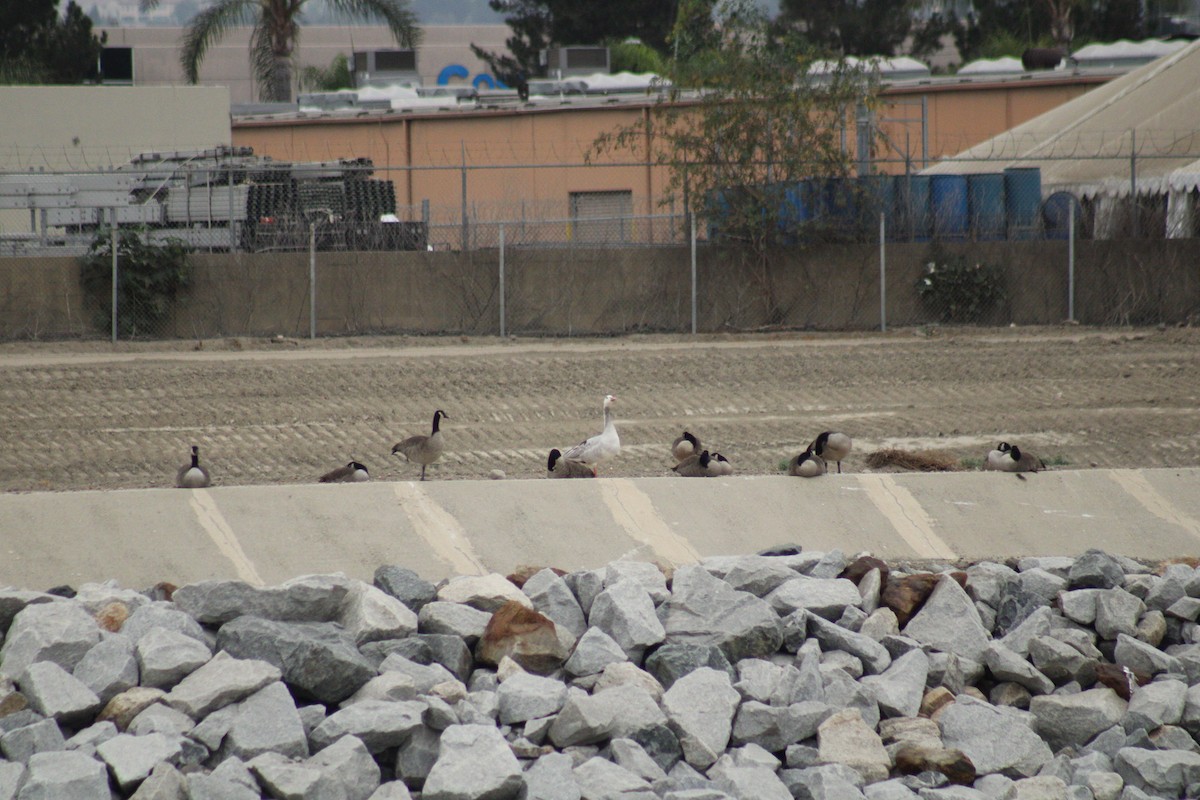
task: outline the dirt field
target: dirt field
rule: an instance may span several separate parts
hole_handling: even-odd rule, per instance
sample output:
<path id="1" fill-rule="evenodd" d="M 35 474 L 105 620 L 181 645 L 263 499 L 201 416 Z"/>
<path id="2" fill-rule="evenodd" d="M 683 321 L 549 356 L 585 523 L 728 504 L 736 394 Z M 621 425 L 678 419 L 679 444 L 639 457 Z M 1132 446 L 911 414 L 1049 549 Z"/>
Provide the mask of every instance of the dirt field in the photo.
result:
<path id="1" fill-rule="evenodd" d="M 1099 329 L 910 330 L 851 336 L 788 334 L 553 341 L 390 338 L 281 342 L 242 340 L 121 345 L 116 349 L 98 342 L 0 344 L 0 489 L 7 491 L 105 489 L 169 486 L 194 442 L 218 485 L 303 483 L 352 458 L 366 463 L 377 479 L 414 479 L 420 470 L 389 455 L 391 444 L 413 433 L 427 433 L 435 408 L 446 411 L 447 455 L 430 472 L 431 479 L 485 478 L 495 468 L 514 478 L 541 478 L 549 448 L 563 448 L 601 430 L 601 396 L 615 393 L 623 452 L 602 474 L 632 477 L 669 474 L 669 442 L 686 427 L 731 459 L 740 474 L 770 474 L 824 428 L 840 428 L 855 437 L 855 451 L 843 468 L 861 472 L 865 454 L 880 447 L 937 448 L 976 461 L 998 440 L 1014 441 L 1064 469 L 1097 466 L 1194 466 L 1200 463 L 1200 329 L 1103 330 Z"/>

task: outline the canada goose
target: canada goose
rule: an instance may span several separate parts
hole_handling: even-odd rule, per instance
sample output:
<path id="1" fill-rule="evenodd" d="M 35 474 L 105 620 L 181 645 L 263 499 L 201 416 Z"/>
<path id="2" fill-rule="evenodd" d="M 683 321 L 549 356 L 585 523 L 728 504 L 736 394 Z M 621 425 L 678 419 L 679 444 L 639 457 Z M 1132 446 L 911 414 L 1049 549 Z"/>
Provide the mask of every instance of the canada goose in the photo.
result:
<path id="1" fill-rule="evenodd" d="M 421 464 L 421 476 L 420 480 L 424 481 L 427 466 L 440 458 L 444 450 L 444 441 L 439 428 L 440 419 L 450 419 L 446 413 L 439 409 L 434 413 L 431 434 L 411 436 L 394 445 L 391 451 L 393 455 L 402 454 L 408 462 Z"/>
<path id="2" fill-rule="evenodd" d="M 810 450 L 806 450 L 788 461 L 788 474 L 792 476 L 809 478 L 824 475 L 827 471 L 827 466 L 825 460 Z"/>
<path id="3" fill-rule="evenodd" d="M 366 466 L 359 462 L 355 461 L 351 461 L 344 466 L 340 467 L 325 474 L 320 477 L 319 481 L 323 483 L 344 482 L 362 482 L 370 480 L 369 472 Z"/>
<path id="4" fill-rule="evenodd" d="M 177 473 L 176 486 L 180 488 L 207 488 L 210 484 L 210 476 L 206 468 L 199 464 L 198 447 L 194 445 L 191 448 L 191 458 L 190 463 L 181 466 Z"/>
<path id="5" fill-rule="evenodd" d="M 556 447 L 549 452 L 547 464 L 547 478 L 596 478 L 596 472 L 595 468 L 580 462 L 563 458 L 561 452 Z"/>
<path id="6" fill-rule="evenodd" d="M 996 449 L 990 450 L 984 463 L 984 469 L 1017 473 L 1028 472 L 1037 472 L 1045 468 L 1044 462 L 1032 453 L 1021 451 L 1019 447 L 1005 442 L 1000 442 Z"/>
<path id="7" fill-rule="evenodd" d="M 852 447 L 851 437 L 843 433 L 834 431 L 826 431 L 819 434 L 809 446 L 808 450 L 826 462 L 837 462 L 838 471 L 840 475 L 840 463 L 850 454 Z"/>
<path id="8" fill-rule="evenodd" d="M 732 465 L 727 458 L 718 452 L 710 452 L 709 474 L 713 476 L 723 476 L 732 475 L 734 471 Z"/>
<path id="9" fill-rule="evenodd" d="M 566 460 L 595 465 L 609 460 L 619 455 L 621 447 L 611 406 L 617 399 L 612 395 L 606 395 L 603 402 L 604 424 L 602 432 L 568 449 L 562 456 Z"/>
<path id="10" fill-rule="evenodd" d="M 712 459 L 708 450 L 703 450 L 699 453 L 689 456 L 678 463 L 671 469 L 677 474 L 684 477 L 711 477 L 710 466 Z"/>
<path id="11" fill-rule="evenodd" d="M 682 461 L 688 457 L 700 452 L 700 442 L 697 437 L 686 430 L 672 442 L 672 453 L 677 463 Z"/>

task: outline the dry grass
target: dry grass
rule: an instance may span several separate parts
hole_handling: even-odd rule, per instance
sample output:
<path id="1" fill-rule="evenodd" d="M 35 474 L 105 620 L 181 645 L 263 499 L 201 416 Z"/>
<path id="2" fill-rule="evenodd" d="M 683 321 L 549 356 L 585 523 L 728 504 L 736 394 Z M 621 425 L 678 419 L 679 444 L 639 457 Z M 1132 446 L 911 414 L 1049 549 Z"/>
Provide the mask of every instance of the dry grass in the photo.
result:
<path id="1" fill-rule="evenodd" d="M 881 470 L 889 469 L 896 470 L 934 472 L 958 471 L 962 469 L 958 458 L 944 451 L 933 450 L 911 451 L 894 448 L 887 448 L 869 453 L 865 459 L 867 466 L 872 469 Z"/>

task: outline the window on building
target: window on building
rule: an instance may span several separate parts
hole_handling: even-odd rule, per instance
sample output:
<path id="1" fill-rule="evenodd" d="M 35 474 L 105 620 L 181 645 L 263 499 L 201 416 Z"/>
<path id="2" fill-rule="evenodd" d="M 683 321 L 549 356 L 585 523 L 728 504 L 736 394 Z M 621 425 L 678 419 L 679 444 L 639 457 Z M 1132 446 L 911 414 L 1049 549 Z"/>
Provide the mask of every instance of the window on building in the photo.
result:
<path id="1" fill-rule="evenodd" d="M 99 63 L 99 70 L 101 82 L 107 84 L 132 84 L 134 76 L 133 53 L 133 47 L 103 47 L 100 54 Z"/>
<path id="2" fill-rule="evenodd" d="M 573 224 L 573 239 L 578 243 L 621 243 L 630 241 L 633 208 L 632 191 L 628 190 L 576 192 L 570 193 L 570 213 Z"/>

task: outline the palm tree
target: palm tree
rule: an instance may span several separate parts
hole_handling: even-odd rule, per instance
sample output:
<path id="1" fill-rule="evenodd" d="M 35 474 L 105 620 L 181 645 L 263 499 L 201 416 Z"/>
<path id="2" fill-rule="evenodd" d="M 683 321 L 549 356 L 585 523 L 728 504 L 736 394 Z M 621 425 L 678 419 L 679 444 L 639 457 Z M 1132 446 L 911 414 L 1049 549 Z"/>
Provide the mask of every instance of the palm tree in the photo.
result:
<path id="1" fill-rule="evenodd" d="M 252 26 L 251 54 L 254 73 L 265 101 L 289 102 L 292 96 L 293 55 L 300 36 L 300 25 L 306 0 L 216 0 L 192 18 L 184 34 L 180 62 L 189 83 L 197 84 L 200 65 L 208 49 L 223 37 L 230 27 Z M 348 18 L 362 20 L 383 20 L 401 46 L 416 47 L 421 33 L 408 0 L 324 0 L 331 10 Z M 139 0 L 142 11 L 156 7 L 161 0 Z"/>

